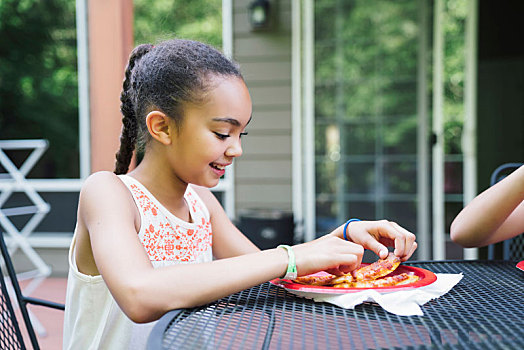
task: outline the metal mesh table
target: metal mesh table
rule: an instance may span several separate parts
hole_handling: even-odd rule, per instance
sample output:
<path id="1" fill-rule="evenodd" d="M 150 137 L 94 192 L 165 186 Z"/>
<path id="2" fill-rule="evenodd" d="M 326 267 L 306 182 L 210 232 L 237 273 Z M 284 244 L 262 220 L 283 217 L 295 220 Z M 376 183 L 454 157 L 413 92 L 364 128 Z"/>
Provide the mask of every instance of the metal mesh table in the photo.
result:
<path id="1" fill-rule="evenodd" d="M 524 349 L 524 272 L 515 268 L 516 262 L 470 261 L 448 261 L 444 262 L 415 262 L 407 265 L 417 266 L 438 273 L 464 273 L 464 278 L 449 293 L 422 306 L 424 316 L 399 316 L 386 312 L 378 305 L 367 303 L 358 306 L 353 310 L 345 309 L 326 303 L 318 303 L 294 295 L 274 285 L 267 283 L 248 289 L 199 308 L 175 310 L 168 313 L 157 323 L 149 338 L 148 349 L 391 349 Z"/>

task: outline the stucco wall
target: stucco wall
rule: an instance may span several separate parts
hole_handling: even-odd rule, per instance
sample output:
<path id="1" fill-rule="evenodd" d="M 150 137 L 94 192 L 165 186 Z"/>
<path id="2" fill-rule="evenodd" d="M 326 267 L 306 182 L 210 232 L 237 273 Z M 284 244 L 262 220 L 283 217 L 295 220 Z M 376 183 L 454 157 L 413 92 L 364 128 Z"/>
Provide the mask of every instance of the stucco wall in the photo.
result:
<path id="1" fill-rule="evenodd" d="M 113 171 L 115 162 L 115 154 L 119 148 L 119 138 L 121 127 L 120 100 L 119 100 L 124 73 L 133 44 L 133 0 L 90 0 L 88 5 L 89 48 L 90 120 L 91 173 L 102 170 Z"/>

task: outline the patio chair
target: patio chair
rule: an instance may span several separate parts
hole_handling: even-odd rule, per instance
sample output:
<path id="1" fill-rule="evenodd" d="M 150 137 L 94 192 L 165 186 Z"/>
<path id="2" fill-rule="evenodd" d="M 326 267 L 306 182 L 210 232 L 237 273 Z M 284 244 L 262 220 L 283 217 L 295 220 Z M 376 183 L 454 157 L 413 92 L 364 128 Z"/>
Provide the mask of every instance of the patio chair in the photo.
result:
<path id="1" fill-rule="evenodd" d="M 524 235 L 520 235 L 502 242 L 503 256 L 503 260 L 518 260 L 524 257 Z M 490 186 L 492 186 L 503 179 L 507 176 L 512 172 L 524 164 L 524 163 L 505 163 L 496 168 L 493 172 L 491 176 L 490 182 Z M 488 259 L 490 260 L 494 259 L 495 252 L 495 248 L 496 244 L 488 245 Z"/>
<path id="2" fill-rule="evenodd" d="M 5 278 L 1 263 L 0 266 L 0 282 L 1 286 L 0 295 L 0 349 L 26 349 L 20 327 L 15 315 L 12 298 L 8 293 L 8 286 L 6 282 L 7 277 L 11 282 L 19 308 L 23 318 L 25 326 L 31 342 L 33 349 L 38 350 L 40 349 L 33 326 L 31 322 L 27 307 L 28 302 L 30 304 L 50 307 L 55 309 L 64 310 L 64 305 L 62 304 L 40 299 L 24 296 L 22 292 L 5 242 L 3 233 L 0 230 L 0 247 L 7 274 Z"/>

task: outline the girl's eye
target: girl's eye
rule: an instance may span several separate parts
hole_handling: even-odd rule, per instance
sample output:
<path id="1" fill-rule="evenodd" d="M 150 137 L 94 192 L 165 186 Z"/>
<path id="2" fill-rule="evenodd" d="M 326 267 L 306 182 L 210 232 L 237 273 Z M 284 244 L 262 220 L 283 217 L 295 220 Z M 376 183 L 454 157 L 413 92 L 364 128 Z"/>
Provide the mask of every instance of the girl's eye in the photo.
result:
<path id="1" fill-rule="evenodd" d="M 228 138 L 229 137 L 231 136 L 229 135 L 223 134 L 216 132 L 213 133 L 221 140 L 224 140 Z"/>
<path id="2" fill-rule="evenodd" d="M 240 137 L 248 135 L 248 132 L 242 132 L 241 134 L 240 132 Z"/>

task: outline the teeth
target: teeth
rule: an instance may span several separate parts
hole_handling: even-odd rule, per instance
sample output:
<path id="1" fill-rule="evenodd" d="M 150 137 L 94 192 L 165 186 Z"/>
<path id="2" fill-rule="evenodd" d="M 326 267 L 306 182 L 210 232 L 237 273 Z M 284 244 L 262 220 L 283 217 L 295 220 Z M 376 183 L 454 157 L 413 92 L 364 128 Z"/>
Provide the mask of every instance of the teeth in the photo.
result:
<path id="1" fill-rule="evenodd" d="M 217 164 L 213 164 L 215 168 L 219 169 L 220 170 L 224 170 L 225 168 L 225 166 L 222 166 Z"/>

